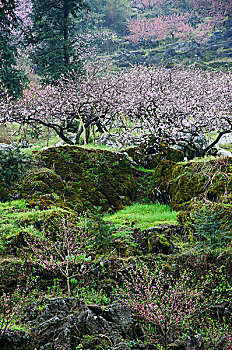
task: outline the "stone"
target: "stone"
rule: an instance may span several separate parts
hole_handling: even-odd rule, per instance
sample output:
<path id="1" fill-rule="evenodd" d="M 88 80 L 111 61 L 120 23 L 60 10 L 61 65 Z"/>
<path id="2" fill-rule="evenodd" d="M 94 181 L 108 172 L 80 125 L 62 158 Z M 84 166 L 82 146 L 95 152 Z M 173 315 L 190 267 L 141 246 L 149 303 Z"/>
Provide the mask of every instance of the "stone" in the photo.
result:
<path id="1" fill-rule="evenodd" d="M 232 188 L 231 184 L 232 180 L 232 158 L 227 156 L 227 160 L 220 158 L 206 162 L 190 162 L 181 164 L 168 161 L 161 161 L 153 173 L 154 185 L 154 189 L 153 191 L 156 195 L 155 199 L 162 203 L 171 205 L 174 210 L 187 210 L 196 204 L 197 201 L 201 201 L 205 198 L 216 203 L 220 200 L 221 203 L 227 203 L 232 193 Z"/>
<path id="2" fill-rule="evenodd" d="M 32 308 L 27 310 L 25 318 L 25 324 L 29 329 L 30 341 L 27 350 L 38 349 L 42 350 L 59 349 L 61 346 L 63 350 L 69 350 L 73 349 L 81 343 L 81 339 L 86 335 L 103 335 L 116 345 L 121 343 L 121 337 L 135 337 L 136 335 L 133 325 L 130 309 L 116 304 L 112 304 L 108 306 L 100 313 L 101 307 L 86 305 L 82 300 L 75 298 L 59 298 L 49 299 L 45 298 L 40 302 L 35 302 L 32 306 Z M 13 350 L 13 348 L 8 348 L 5 350 Z M 18 350 L 22 350 L 19 346 Z"/>
<path id="3" fill-rule="evenodd" d="M 208 40 L 208 42 L 217 42 L 219 40 L 223 39 L 223 32 L 221 31 L 217 31 L 219 32 L 216 32 L 212 35 L 211 36 Z"/>
<path id="4" fill-rule="evenodd" d="M 182 229 L 180 226 L 174 225 L 169 225 L 167 226 L 162 225 L 158 226 L 154 226 L 142 231 L 143 236 L 146 237 L 147 241 L 147 251 L 150 253 L 160 253 L 168 255 L 173 253 L 173 252 L 177 250 L 177 249 L 174 245 L 170 240 L 170 237 L 173 235 L 180 234 Z"/>
<path id="5" fill-rule="evenodd" d="M 156 232 L 155 231 L 149 236 L 148 241 L 148 252 L 151 253 L 155 253 L 170 254 L 174 252 L 174 247 L 172 243 L 164 236 L 160 235 Z"/>
<path id="6" fill-rule="evenodd" d="M 232 153 L 231 152 L 221 148 L 218 148 L 218 150 L 217 155 L 222 158 L 231 157 L 232 157 Z"/>
<path id="7" fill-rule="evenodd" d="M 208 142 L 204 134 L 205 133 L 200 132 L 198 135 L 193 137 L 191 133 L 186 133 L 184 136 L 180 135 L 181 139 L 181 141 L 179 141 L 175 147 L 175 148 L 179 149 L 184 152 L 185 158 L 186 156 L 188 160 L 193 159 L 196 155 L 196 151 L 194 150 L 189 150 L 185 147 L 188 145 L 193 143 L 199 150 L 203 150 L 207 147 L 208 143 Z"/>
<path id="8" fill-rule="evenodd" d="M 24 141 L 17 143 L 18 142 L 14 142 L 11 144 L 0 143 L 0 151 L 4 151 L 11 150 L 19 149 L 23 148 L 22 149 L 34 147 L 34 144 L 28 143 L 25 141 Z"/>
<path id="9" fill-rule="evenodd" d="M 223 33 L 224 38 L 227 38 L 225 39 L 230 38 L 232 37 L 232 28 L 228 29 Z"/>
<path id="10" fill-rule="evenodd" d="M 118 148 L 122 147 L 122 145 L 119 140 L 118 142 L 119 136 L 117 133 L 104 133 L 97 139 L 96 144 L 101 144 L 109 147 Z"/>
<path id="11" fill-rule="evenodd" d="M 0 151 L 13 150 L 14 148 L 14 146 L 10 144 L 0 143 Z"/>
<path id="12" fill-rule="evenodd" d="M 176 51 L 187 52 L 191 51 L 192 50 L 198 49 L 200 45 L 198 43 L 194 42 L 190 42 L 192 41 L 188 42 L 180 42 L 174 45 L 173 47 Z"/>
<path id="13" fill-rule="evenodd" d="M 12 144 L 14 148 L 22 148 L 22 149 L 34 147 L 34 144 L 30 143 L 29 143 L 26 141 L 22 141 L 18 143 L 17 142 L 13 142 Z"/>
<path id="14" fill-rule="evenodd" d="M 124 205 L 129 205 L 130 201 L 133 197 L 135 190 L 135 182 L 132 171 L 130 161 L 127 156 L 119 152 L 114 152 L 103 150 L 87 149 L 76 146 L 66 146 L 60 147 L 52 147 L 41 151 L 36 154 L 37 158 L 44 167 L 27 173 L 24 179 L 22 189 L 22 196 L 29 201 L 31 205 L 38 205 L 44 208 L 48 208 L 54 205 L 68 209 L 74 209 L 80 213 L 89 209 L 94 211 L 94 207 L 100 207 L 102 211 L 122 209 Z"/>
<path id="15" fill-rule="evenodd" d="M 155 169 L 159 165 L 160 161 L 167 160 L 176 162 L 180 162 L 184 160 L 184 153 L 180 149 L 176 149 L 171 147 L 164 143 L 157 144 L 155 137 L 152 135 L 148 140 L 142 143 L 136 147 L 130 147 L 123 153 L 127 153 L 130 158 L 136 163 L 146 169 Z"/>
<path id="16" fill-rule="evenodd" d="M 232 143 L 232 133 L 227 133 L 229 134 L 224 134 L 221 138 L 218 143 L 218 145 L 228 144 Z"/>
<path id="17" fill-rule="evenodd" d="M 185 342 L 181 340 L 177 339 L 179 340 L 176 340 L 175 342 L 168 344 L 168 349 L 173 350 L 184 350 L 186 349 Z"/>
<path id="18" fill-rule="evenodd" d="M 29 341 L 29 336 L 28 332 L 18 330 L 14 330 L 8 329 L 3 333 L 2 337 L 0 331 L 0 349 L 3 350 L 17 350 L 26 349 L 26 347 Z"/>

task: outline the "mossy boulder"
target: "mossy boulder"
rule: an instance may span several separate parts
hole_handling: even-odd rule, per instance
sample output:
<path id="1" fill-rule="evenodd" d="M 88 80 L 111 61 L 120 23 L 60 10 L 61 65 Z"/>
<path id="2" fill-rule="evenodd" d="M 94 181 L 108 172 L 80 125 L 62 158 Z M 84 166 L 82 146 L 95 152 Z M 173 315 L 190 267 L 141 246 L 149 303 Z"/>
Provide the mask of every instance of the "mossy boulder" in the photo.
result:
<path id="1" fill-rule="evenodd" d="M 174 162 L 182 162 L 184 159 L 184 153 L 180 150 L 175 149 L 167 146 L 162 145 L 161 144 L 159 153 L 155 154 L 147 155 L 144 160 L 145 166 L 145 168 L 150 169 L 155 169 L 160 162 L 166 160 Z"/>
<path id="2" fill-rule="evenodd" d="M 174 252 L 174 247 L 172 243 L 164 236 L 157 233 L 158 232 L 152 232 L 148 238 L 148 252 L 151 253 L 155 253 L 170 254 Z"/>
<path id="3" fill-rule="evenodd" d="M 58 232 L 64 221 L 67 221 L 74 225 L 78 222 L 78 218 L 77 215 L 72 212 L 73 211 L 62 210 L 58 208 L 51 211 L 46 214 L 44 218 L 43 227 L 45 231 L 50 233 L 53 237 L 56 237 L 56 233 Z"/>
<path id="4" fill-rule="evenodd" d="M 39 163 L 43 167 L 29 173 L 24 180 L 22 190 L 22 194 L 24 198 L 30 199 L 33 203 L 38 205 L 41 198 L 43 199 L 43 206 L 59 205 L 61 207 L 74 209 L 80 212 L 97 207 L 101 207 L 102 211 L 113 210 L 119 209 L 128 204 L 133 196 L 135 189 L 135 183 L 130 164 L 125 155 L 104 150 L 85 149 L 77 146 L 62 146 L 49 148 L 38 152 L 36 156 Z"/>
<path id="5" fill-rule="evenodd" d="M 145 168 L 146 169 L 154 169 L 158 166 L 161 161 L 169 160 L 170 161 L 176 162 L 180 162 L 184 160 L 184 153 L 180 150 L 172 148 L 165 144 L 160 144 L 158 148 L 159 149 L 154 149 L 153 147 L 146 143 L 142 143 L 139 147 L 134 147 L 127 149 L 127 154 L 139 165 Z"/>
<path id="6" fill-rule="evenodd" d="M 223 159 L 217 159 L 206 162 L 191 162 L 179 164 L 168 160 L 162 161 L 159 164 L 156 168 L 153 175 L 155 186 L 154 192 L 157 193 L 157 199 L 161 202 L 171 204 L 174 209 L 179 210 L 189 208 L 190 210 L 195 203 L 204 198 L 213 202 L 217 202 L 230 203 L 232 196 L 232 170 L 231 166 L 232 162 L 232 158 L 227 158 Z"/>

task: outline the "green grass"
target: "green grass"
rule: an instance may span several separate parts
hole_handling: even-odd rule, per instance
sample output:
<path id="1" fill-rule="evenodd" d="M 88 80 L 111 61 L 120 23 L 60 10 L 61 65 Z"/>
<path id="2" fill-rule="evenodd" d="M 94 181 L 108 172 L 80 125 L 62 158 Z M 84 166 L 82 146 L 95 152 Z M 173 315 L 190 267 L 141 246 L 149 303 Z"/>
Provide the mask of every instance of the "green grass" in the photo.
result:
<path id="1" fill-rule="evenodd" d="M 173 224 L 177 224 L 176 218 L 177 212 L 171 210 L 170 206 L 166 205 L 159 204 L 142 204 L 136 203 L 121 210 L 111 215 L 109 214 L 105 215 L 103 219 L 116 225 L 117 226 L 131 225 L 133 222 L 135 228 L 139 228 L 144 229 L 154 226 L 158 225 Z"/>
<path id="2" fill-rule="evenodd" d="M 40 222 L 41 224 L 44 220 L 45 216 L 51 212 L 55 209 L 58 210 L 63 210 L 55 207 L 50 209 L 44 210 L 40 210 L 37 208 L 32 208 L 34 209 L 29 208 L 24 200 L 16 200 L 10 202 L 0 203 L 0 252 L 3 248 L 2 243 L 10 237 L 15 236 L 21 232 L 26 233 L 26 232 L 31 234 L 35 232 L 35 224 Z"/>
<path id="3" fill-rule="evenodd" d="M 62 140 L 57 136 L 55 135 L 51 137 L 50 136 L 48 143 L 47 140 L 45 138 L 38 140 L 37 140 L 31 143 L 34 143 L 34 146 L 30 148 L 21 149 L 21 151 L 25 154 L 29 155 L 33 153 L 33 151 L 38 151 L 43 148 L 49 146 L 51 146 L 57 143 Z"/>
<path id="4" fill-rule="evenodd" d="M 100 144 L 96 144 L 90 143 L 86 145 L 81 144 L 83 145 L 77 145 L 75 146 L 79 146 L 86 149 L 96 149 L 105 150 L 112 151 L 116 151 L 119 149 L 115 148 L 108 146 L 107 146 Z"/>
<path id="5" fill-rule="evenodd" d="M 133 165 L 133 168 L 147 173 L 154 173 L 154 169 L 145 169 L 145 168 L 141 166 L 135 167 Z"/>

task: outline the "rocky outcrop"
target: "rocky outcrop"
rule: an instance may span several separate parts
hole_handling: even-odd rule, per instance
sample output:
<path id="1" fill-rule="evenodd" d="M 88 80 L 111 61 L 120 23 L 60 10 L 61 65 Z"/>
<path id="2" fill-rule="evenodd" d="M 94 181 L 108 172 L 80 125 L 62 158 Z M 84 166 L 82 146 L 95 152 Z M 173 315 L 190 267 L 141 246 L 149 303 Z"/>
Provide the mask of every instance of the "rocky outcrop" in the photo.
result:
<path id="1" fill-rule="evenodd" d="M 63 298 L 45 299 L 40 302 L 35 302 L 30 309 L 27 310 L 25 316 L 25 326 L 29 329 L 27 333 L 23 332 L 19 333 L 15 332 L 16 336 L 7 342 L 6 337 L 1 340 L 1 350 L 24 350 L 52 350 L 75 350 L 77 346 L 81 344 L 84 337 L 86 349 L 97 349 L 97 342 L 107 343 L 109 348 L 115 347 L 122 342 L 122 339 L 132 339 L 136 337 L 135 331 L 131 317 L 131 313 L 129 309 L 116 304 L 109 305 L 103 309 L 97 305 L 86 305 L 83 301 L 76 298 Z M 88 346 L 86 342 L 88 339 Z"/>
<path id="2" fill-rule="evenodd" d="M 19 149 L 23 148 L 21 149 L 30 148 L 34 146 L 34 145 L 30 143 L 25 142 L 27 141 L 23 141 L 18 143 L 16 142 L 11 143 L 13 144 L 0 143 L 0 150 L 12 150 Z"/>
<path id="3" fill-rule="evenodd" d="M 192 162 L 180 164 L 170 161 L 161 161 L 154 171 L 153 178 L 155 185 L 153 193 L 156 195 L 159 202 L 168 203 L 176 210 L 181 210 L 185 208 L 189 208 L 200 200 L 205 199 L 212 201 L 212 202 L 231 203 L 232 195 L 232 158 L 220 158 L 207 162 Z"/>
<path id="4" fill-rule="evenodd" d="M 100 207 L 102 211 L 121 209 L 125 205 L 129 204 L 135 190 L 135 183 L 130 164 L 125 155 L 103 150 L 86 149 L 76 146 L 65 146 L 61 147 L 52 147 L 38 152 L 36 156 L 41 166 L 34 171 L 27 174 L 24 180 L 22 191 L 22 196 L 30 201 L 30 204 L 39 205 L 43 207 L 48 207 L 54 204 L 64 208 L 70 208 L 80 212 L 90 209 L 94 210 L 94 207 Z"/>
<path id="5" fill-rule="evenodd" d="M 184 154 L 182 150 L 176 149 L 170 147 L 164 143 L 157 146 L 155 146 L 153 142 L 152 136 L 151 139 L 137 147 L 132 147 L 127 149 L 126 152 L 130 158 L 134 161 L 137 166 L 141 166 L 147 169 L 154 169 L 158 166 L 161 161 L 165 160 L 169 160 L 175 162 L 180 162 L 184 160 Z"/>
<path id="6" fill-rule="evenodd" d="M 2 335 L 0 330 L 0 349 L 3 350 L 26 350 L 29 343 L 29 336 L 28 332 L 17 330 L 6 330 Z"/>

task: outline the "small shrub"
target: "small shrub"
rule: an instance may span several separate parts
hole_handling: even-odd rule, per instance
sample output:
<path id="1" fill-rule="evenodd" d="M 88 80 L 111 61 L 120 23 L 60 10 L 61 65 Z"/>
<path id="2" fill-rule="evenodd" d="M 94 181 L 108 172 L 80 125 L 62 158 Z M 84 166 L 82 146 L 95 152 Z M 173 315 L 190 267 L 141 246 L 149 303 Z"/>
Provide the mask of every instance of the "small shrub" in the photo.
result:
<path id="1" fill-rule="evenodd" d="M 227 223 L 225 218 L 223 216 L 223 212 L 217 209 L 215 210 L 209 207 L 204 207 L 193 214 L 192 217 L 193 222 L 192 225 L 193 230 L 193 234 L 199 238 L 200 238 L 200 242 L 197 244 L 201 248 L 205 248 L 206 246 L 213 249 L 220 247 L 224 245 L 229 241 L 231 241 L 232 237 L 228 235 L 231 233 L 231 224 Z"/>
<path id="2" fill-rule="evenodd" d="M 62 224 L 56 234 L 56 239 L 54 239 L 54 234 L 43 229 L 41 237 L 36 231 L 33 236 L 25 237 L 26 243 L 27 241 L 29 251 L 32 250 L 34 257 L 33 262 L 37 262 L 46 269 L 54 271 L 57 269 L 66 280 L 68 291 L 68 295 L 71 296 L 71 287 L 70 280 L 76 277 L 80 278 L 86 271 L 86 264 L 91 258 L 88 248 L 88 236 L 83 224 L 78 226 L 75 222 L 72 221 L 72 216 L 62 219 Z"/>
<path id="3" fill-rule="evenodd" d="M 176 330 L 185 329 L 189 327 L 189 322 L 193 323 L 194 319 L 198 319 L 200 310 L 205 303 L 202 292 L 190 287 L 191 283 L 191 275 L 185 271 L 178 279 L 170 274 L 164 273 L 161 269 L 154 272 L 149 270 L 147 266 L 143 264 L 136 264 L 127 271 L 129 272 L 122 274 L 122 279 L 123 283 L 122 287 L 118 287 L 117 292 L 119 296 L 119 302 L 124 304 L 130 307 L 134 315 L 146 322 L 153 325 L 155 324 L 159 326 L 163 336 L 165 350 L 168 350 L 168 337 L 170 333 Z"/>
<path id="4" fill-rule="evenodd" d="M 101 218 L 100 214 L 94 214 L 90 213 L 88 218 L 87 216 L 86 221 L 86 228 L 88 232 L 92 239 L 91 241 L 92 249 L 97 253 L 106 253 L 112 248 L 113 238 L 113 233 L 115 230 L 115 226 L 106 222 Z"/>
<path id="5" fill-rule="evenodd" d="M 28 306 L 33 297 L 33 291 L 35 287 L 36 279 L 33 280 L 28 280 L 25 286 L 18 284 L 15 289 L 11 292 L 3 292 L 0 296 L 0 340 L 4 335 L 7 329 L 8 329 L 13 325 L 20 321 L 24 314 L 25 310 Z"/>

